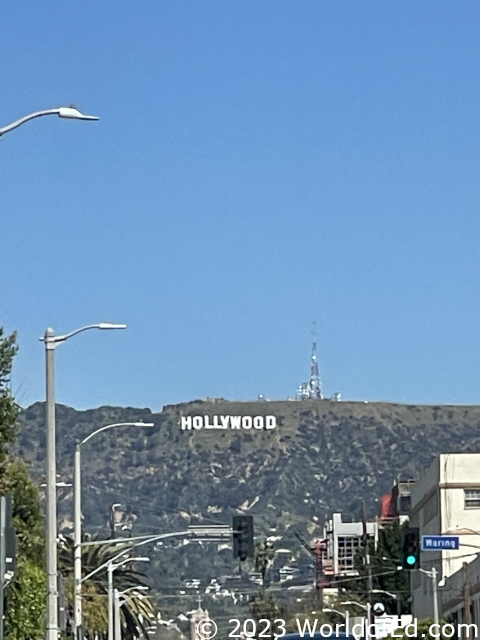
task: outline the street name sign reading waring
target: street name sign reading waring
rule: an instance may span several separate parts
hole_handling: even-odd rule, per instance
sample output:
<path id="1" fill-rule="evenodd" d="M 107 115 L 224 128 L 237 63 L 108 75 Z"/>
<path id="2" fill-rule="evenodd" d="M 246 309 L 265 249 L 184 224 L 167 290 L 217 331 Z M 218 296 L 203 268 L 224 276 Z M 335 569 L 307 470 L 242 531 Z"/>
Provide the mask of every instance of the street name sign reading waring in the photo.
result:
<path id="1" fill-rule="evenodd" d="M 230 429 L 243 430 L 271 430 L 276 428 L 276 417 L 272 415 L 262 416 L 247 416 L 215 415 L 211 416 L 205 415 L 198 415 L 194 416 L 181 417 L 180 422 L 181 430 L 222 430 Z"/>
<path id="2" fill-rule="evenodd" d="M 422 535 L 422 551 L 456 550 L 460 549 L 459 548 L 459 536 L 428 535 Z"/>

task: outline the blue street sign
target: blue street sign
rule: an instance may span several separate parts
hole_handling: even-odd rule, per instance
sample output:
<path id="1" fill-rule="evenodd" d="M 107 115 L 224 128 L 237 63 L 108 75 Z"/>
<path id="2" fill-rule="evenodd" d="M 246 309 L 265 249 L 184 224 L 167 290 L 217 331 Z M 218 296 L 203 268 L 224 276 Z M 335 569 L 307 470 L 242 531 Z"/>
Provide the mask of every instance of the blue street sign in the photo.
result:
<path id="1" fill-rule="evenodd" d="M 459 550 L 459 536 L 430 535 L 422 535 L 422 545 L 421 547 L 422 551 L 454 550 Z"/>

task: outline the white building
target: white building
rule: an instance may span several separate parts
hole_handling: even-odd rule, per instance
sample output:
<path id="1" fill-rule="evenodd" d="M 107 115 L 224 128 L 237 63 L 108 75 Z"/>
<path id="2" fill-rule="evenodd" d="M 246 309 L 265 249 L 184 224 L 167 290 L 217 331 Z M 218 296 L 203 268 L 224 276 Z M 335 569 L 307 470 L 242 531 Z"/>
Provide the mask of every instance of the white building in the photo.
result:
<path id="1" fill-rule="evenodd" d="M 460 535 L 460 548 L 456 550 L 445 550 L 421 552 L 420 568 L 428 571 L 436 567 L 441 584 L 449 576 L 461 569 L 464 562 L 472 562 L 480 549 L 480 453 L 457 453 L 455 454 L 440 454 L 421 478 L 412 487 L 411 502 L 410 526 L 420 528 L 420 535 Z M 413 615 L 417 618 L 432 617 L 433 607 L 432 582 L 430 577 L 420 571 L 412 571 L 411 581 L 413 601 Z M 439 596 L 442 597 L 442 588 L 439 588 Z"/>
<path id="2" fill-rule="evenodd" d="M 342 514 L 334 513 L 332 519 L 326 523 L 324 530 L 324 538 L 327 542 L 326 549 L 326 556 L 323 561 L 325 575 L 357 575 L 358 573 L 355 567 L 354 556 L 362 549 L 363 535 L 363 522 L 342 522 Z M 378 540 L 378 526 L 376 522 L 366 522 L 367 537 L 375 539 L 375 546 Z"/>
<path id="3" fill-rule="evenodd" d="M 216 634 L 212 633 L 212 625 L 210 624 L 210 620 L 208 610 L 203 610 L 199 601 L 199 606 L 195 611 L 191 612 L 190 627 L 190 640 L 209 640 L 211 636 Z"/>
<path id="4" fill-rule="evenodd" d="M 465 572 L 462 567 L 462 569 L 449 576 L 439 590 L 441 600 L 442 618 L 457 624 L 466 624 L 465 605 L 470 599 L 470 605 L 471 623 L 476 624 L 478 630 L 480 627 L 480 558 L 478 555 L 475 560 L 467 564 Z M 474 633 L 472 637 L 478 637 L 478 633 Z M 469 586 L 469 596 L 467 596 L 467 587 Z M 461 636 L 466 637 L 465 632 Z"/>

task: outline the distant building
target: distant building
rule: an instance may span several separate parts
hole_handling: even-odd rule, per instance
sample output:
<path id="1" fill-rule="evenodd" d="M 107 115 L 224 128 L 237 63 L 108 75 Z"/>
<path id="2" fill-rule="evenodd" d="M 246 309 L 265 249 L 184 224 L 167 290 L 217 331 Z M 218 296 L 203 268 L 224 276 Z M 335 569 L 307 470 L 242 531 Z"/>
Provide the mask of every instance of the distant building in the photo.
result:
<path id="1" fill-rule="evenodd" d="M 480 628 L 480 556 L 477 555 L 476 559 L 467 564 L 464 571 L 463 568 L 446 578 L 445 582 L 439 589 L 441 607 L 440 616 L 451 623 L 456 624 L 466 623 L 465 606 L 467 598 L 470 600 L 470 611 L 471 623 L 476 624 Z M 467 595 L 467 584 L 470 587 Z M 475 634 L 470 637 L 475 638 Z M 462 637 L 466 637 L 464 633 Z"/>
<path id="2" fill-rule="evenodd" d="M 359 574 L 355 567 L 355 555 L 359 553 L 363 548 L 363 541 L 364 531 L 362 522 L 351 522 L 347 523 L 342 521 L 342 514 L 336 512 L 326 524 L 324 528 L 324 539 L 326 542 L 326 549 L 325 556 L 323 560 L 323 568 L 325 576 L 354 576 Z M 366 529 L 367 538 L 373 539 L 377 544 L 378 536 L 378 526 L 377 522 L 366 522 Z"/>
<path id="3" fill-rule="evenodd" d="M 402 524 L 409 519 L 412 486 L 414 485 L 414 480 L 403 480 L 397 479 L 390 493 L 382 496 L 380 500 L 380 512 L 378 520 L 380 527 L 389 525 L 396 521 Z"/>
<path id="4" fill-rule="evenodd" d="M 440 583 L 460 570 L 464 562 L 472 562 L 476 557 L 480 548 L 480 453 L 458 453 L 454 454 L 440 454 L 425 473 L 414 485 L 411 492 L 410 526 L 420 528 L 420 535 L 459 535 L 461 547 L 457 550 L 452 549 L 421 552 L 420 563 L 421 568 L 428 571 L 436 567 Z M 431 578 L 421 571 L 412 571 L 411 582 L 413 601 L 413 615 L 417 618 L 432 617 L 433 597 Z M 442 588 L 439 586 L 439 593 L 442 598 Z"/>
<path id="5" fill-rule="evenodd" d="M 212 628 L 209 623 L 210 620 L 208 610 L 203 610 L 199 602 L 198 609 L 191 613 L 190 624 L 190 640 L 209 640 L 210 638 Z"/>

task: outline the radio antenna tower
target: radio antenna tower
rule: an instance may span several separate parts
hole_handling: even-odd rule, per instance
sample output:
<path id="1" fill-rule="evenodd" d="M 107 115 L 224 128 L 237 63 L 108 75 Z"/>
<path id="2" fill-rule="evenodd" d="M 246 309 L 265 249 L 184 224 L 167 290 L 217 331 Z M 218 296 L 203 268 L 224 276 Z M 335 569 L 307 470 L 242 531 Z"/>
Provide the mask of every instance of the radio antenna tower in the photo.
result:
<path id="1" fill-rule="evenodd" d="M 313 341 L 312 342 L 312 350 L 311 361 L 309 386 L 310 390 L 310 398 L 316 398 L 323 399 L 319 369 L 317 355 L 316 351 L 317 343 L 317 336 L 316 323 L 314 319 L 313 323 L 312 334 Z"/>
<path id="2" fill-rule="evenodd" d="M 297 388 L 296 395 L 296 400 L 313 399 L 323 399 L 316 349 L 317 344 L 316 339 L 317 336 L 316 331 L 316 323 L 314 320 L 313 324 L 312 335 L 313 339 L 309 381 L 303 383 Z"/>

